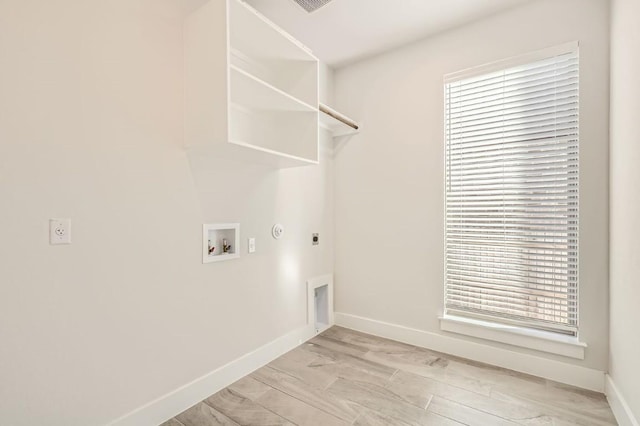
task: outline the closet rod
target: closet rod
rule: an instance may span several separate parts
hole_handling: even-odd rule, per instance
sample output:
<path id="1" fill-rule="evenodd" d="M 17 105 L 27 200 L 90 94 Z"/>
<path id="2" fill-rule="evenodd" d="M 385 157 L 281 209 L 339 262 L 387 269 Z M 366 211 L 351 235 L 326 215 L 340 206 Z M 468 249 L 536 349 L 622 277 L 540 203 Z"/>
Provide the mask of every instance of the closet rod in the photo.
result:
<path id="1" fill-rule="evenodd" d="M 352 120 L 338 112 L 327 106 L 321 103 L 319 105 L 319 110 L 324 113 L 343 123 L 356 130 L 360 127 Z"/>

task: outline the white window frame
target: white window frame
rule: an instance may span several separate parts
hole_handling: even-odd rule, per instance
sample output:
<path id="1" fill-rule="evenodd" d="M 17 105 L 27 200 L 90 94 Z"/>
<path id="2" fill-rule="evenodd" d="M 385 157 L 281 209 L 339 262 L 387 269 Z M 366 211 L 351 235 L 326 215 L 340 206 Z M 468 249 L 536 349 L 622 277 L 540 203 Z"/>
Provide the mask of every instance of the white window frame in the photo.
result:
<path id="1" fill-rule="evenodd" d="M 507 321 L 493 321 L 482 318 L 475 318 L 468 316 L 451 315 L 446 312 L 446 290 L 443 301 L 445 312 L 440 318 L 441 330 L 480 338 L 512 345 L 565 356 L 578 359 L 584 359 L 584 355 L 587 345 L 579 340 L 577 331 L 574 335 L 565 335 L 551 331 L 542 330 L 530 327 L 525 324 L 511 323 Z M 579 50 L 579 42 L 572 42 L 542 50 L 449 74 L 445 76 L 444 83 L 481 75 L 545 59 L 554 56 Z M 446 228 L 446 211 L 445 213 L 445 230 Z M 443 136 L 446 144 L 446 135 Z"/>

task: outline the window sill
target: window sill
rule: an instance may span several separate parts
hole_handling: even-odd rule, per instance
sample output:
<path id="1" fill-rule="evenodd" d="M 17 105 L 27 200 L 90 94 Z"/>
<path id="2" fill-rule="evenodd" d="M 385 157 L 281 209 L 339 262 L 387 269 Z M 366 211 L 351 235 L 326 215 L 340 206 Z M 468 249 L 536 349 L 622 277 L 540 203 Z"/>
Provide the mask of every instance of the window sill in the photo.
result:
<path id="1" fill-rule="evenodd" d="M 440 317 L 440 326 L 441 330 L 498 342 L 578 359 L 584 359 L 584 355 L 587 345 L 579 341 L 577 337 L 560 335 L 550 332 L 503 324 L 449 315 Z"/>

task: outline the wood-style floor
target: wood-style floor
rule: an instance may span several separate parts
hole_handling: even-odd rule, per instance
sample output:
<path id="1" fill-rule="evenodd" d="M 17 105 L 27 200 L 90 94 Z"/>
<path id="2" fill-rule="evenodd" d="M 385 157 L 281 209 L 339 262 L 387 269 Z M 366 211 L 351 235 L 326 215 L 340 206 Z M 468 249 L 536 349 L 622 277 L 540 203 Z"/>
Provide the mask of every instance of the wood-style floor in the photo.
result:
<path id="1" fill-rule="evenodd" d="M 166 422 L 163 426 L 262 425 L 306 425 L 321 426 L 344 425 L 576 425 L 608 425 L 617 424 L 603 395 L 511 371 L 450 356 L 338 327 L 334 327 Z"/>

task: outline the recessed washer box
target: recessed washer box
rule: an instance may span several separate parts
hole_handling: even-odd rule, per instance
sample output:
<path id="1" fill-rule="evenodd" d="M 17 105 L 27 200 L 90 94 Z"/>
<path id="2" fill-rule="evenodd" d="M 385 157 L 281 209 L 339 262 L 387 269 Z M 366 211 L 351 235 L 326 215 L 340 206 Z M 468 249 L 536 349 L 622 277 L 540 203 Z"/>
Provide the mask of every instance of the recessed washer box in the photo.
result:
<path id="1" fill-rule="evenodd" d="M 240 257 L 239 242 L 240 227 L 239 223 L 224 223 L 220 224 L 203 224 L 203 263 L 207 263 L 233 259 Z"/>

